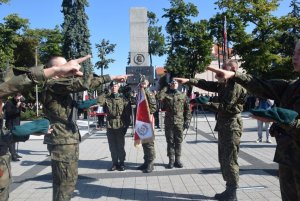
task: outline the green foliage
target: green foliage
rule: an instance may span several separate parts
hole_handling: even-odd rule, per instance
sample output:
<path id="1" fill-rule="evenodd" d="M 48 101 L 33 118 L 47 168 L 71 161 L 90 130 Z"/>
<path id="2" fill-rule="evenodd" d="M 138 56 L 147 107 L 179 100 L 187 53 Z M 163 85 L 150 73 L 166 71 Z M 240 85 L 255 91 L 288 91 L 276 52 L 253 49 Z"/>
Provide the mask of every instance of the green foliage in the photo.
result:
<path id="1" fill-rule="evenodd" d="M 16 14 L 10 14 L 3 19 L 4 23 L 0 23 L 0 68 L 5 70 L 7 65 L 13 65 L 15 61 L 14 56 L 14 50 L 17 46 L 19 41 L 21 41 L 21 33 L 27 29 L 29 23 L 27 19 L 21 18 Z"/>
<path id="2" fill-rule="evenodd" d="M 101 43 L 100 44 L 96 44 L 96 47 L 98 51 L 98 53 L 97 55 L 99 59 L 100 60 L 96 62 L 95 66 L 97 69 L 101 69 L 101 75 L 103 75 L 103 69 L 107 69 L 109 66 L 109 64 L 114 62 L 116 60 L 112 59 L 108 59 L 106 58 L 108 54 L 113 53 L 116 46 L 116 44 L 110 44 L 109 40 L 102 39 Z"/>
<path id="3" fill-rule="evenodd" d="M 63 36 L 61 31 L 57 25 L 54 29 L 41 29 L 31 30 L 37 32 L 39 40 L 38 50 L 38 54 L 40 63 L 45 64 L 47 63 L 52 56 L 61 56 L 62 54 L 62 40 Z M 27 32 L 27 35 L 32 35 L 31 33 Z"/>
<path id="4" fill-rule="evenodd" d="M 279 4 L 279 0 L 259 0 L 255 1 L 247 0 L 242 2 L 238 1 L 218 0 L 216 3 L 221 10 L 225 10 L 225 13 L 229 22 L 236 25 L 239 19 L 238 29 L 233 29 L 228 31 L 230 36 L 232 36 L 233 31 L 237 33 L 237 35 L 229 39 L 233 42 L 233 46 L 235 54 L 239 55 L 241 59 L 243 68 L 250 74 L 261 77 L 276 78 L 290 78 L 294 77 L 291 71 L 287 71 L 287 66 L 284 65 L 290 65 L 292 50 L 297 36 L 291 34 L 294 27 L 299 27 L 299 20 L 291 15 L 289 15 L 279 18 L 275 17 L 272 13 L 276 10 Z M 245 33 L 246 26 L 250 27 L 251 24 L 252 30 Z"/>
<path id="5" fill-rule="evenodd" d="M 36 49 L 38 47 L 37 58 L 37 64 L 46 63 L 50 55 L 61 55 L 61 42 L 62 36 L 58 27 L 55 27 L 55 29 L 29 29 L 29 23 L 28 19 L 21 18 L 16 14 L 12 14 L 5 17 L 3 22 L 0 26 L 0 66 L 2 69 L 6 69 L 7 65 L 20 66 L 27 67 L 31 67 L 35 65 Z"/>
<path id="6" fill-rule="evenodd" d="M 190 3 L 186 4 L 181 0 L 170 0 L 171 5 L 171 9 L 163 9 L 166 13 L 162 16 L 169 19 L 166 26 L 166 30 L 168 34 L 167 38 L 168 46 L 168 56 L 166 64 L 167 71 L 173 76 L 190 77 L 194 77 L 195 74 L 199 72 L 203 72 L 208 65 L 209 65 L 211 61 L 211 57 L 212 39 L 208 31 L 208 22 L 205 20 L 198 21 L 196 22 L 192 22 L 191 18 L 197 16 L 198 12 L 197 8 L 194 4 Z"/>
<path id="7" fill-rule="evenodd" d="M 0 5 L 3 4 L 7 3 L 11 0 L 0 0 Z"/>
<path id="8" fill-rule="evenodd" d="M 158 20 L 156 17 L 155 13 L 148 11 L 147 15 L 148 17 L 148 21 L 149 25 L 148 28 L 149 46 L 150 64 L 151 67 L 152 65 L 152 55 L 157 56 L 162 56 L 166 53 L 165 44 L 165 39 L 163 34 L 162 33 L 162 26 L 156 26 L 157 22 L 158 24 Z"/>
<path id="9" fill-rule="evenodd" d="M 85 8 L 88 4 L 87 0 L 63 0 L 62 5 L 62 12 L 64 15 L 64 21 L 62 25 L 63 29 L 63 53 L 64 57 L 68 59 L 72 59 L 84 56 L 91 53 L 91 45 L 89 40 L 90 36 L 88 27 L 87 26 L 88 17 L 85 12 Z M 85 77 L 92 72 L 93 68 L 90 60 L 86 60 L 85 62 L 81 63 Z"/>
<path id="10" fill-rule="evenodd" d="M 34 120 L 40 118 L 39 116 L 36 116 L 36 111 L 28 109 L 24 112 L 21 112 L 21 120 L 23 121 Z M 39 110 L 39 114 L 43 113 L 41 112 L 43 111 Z"/>

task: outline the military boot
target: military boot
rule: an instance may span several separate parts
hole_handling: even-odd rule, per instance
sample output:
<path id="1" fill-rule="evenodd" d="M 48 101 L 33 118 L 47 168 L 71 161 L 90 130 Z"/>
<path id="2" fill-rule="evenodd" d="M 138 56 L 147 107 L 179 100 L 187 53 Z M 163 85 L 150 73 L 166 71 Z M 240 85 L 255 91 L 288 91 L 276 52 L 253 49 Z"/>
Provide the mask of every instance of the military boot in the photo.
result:
<path id="1" fill-rule="evenodd" d="M 224 192 L 215 194 L 215 199 L 225 201 L 237 201 L 236 192 L 237 188 L 233 188 L 231 187 L 230 189 L 228 186 Z"/>
<path id="2" fill-rule="evenodd" d="M 172 169 L 174 166 L 175 159 L 174 155 L 170 156 L 169 157 L 169 162 L 167 166 L 165 167 L 168 169 Z"/>
<path id="3" fill-rule="evenodd" d="M 121 171 L 125 171 L 125 166 L 124 162 L 120 162 L 119 165 L 118 170 Z"/>
<path id="4" fill-rule="evenodd" d="M 180 159 L 180 156 L 176 156 L 175 159 L 174 167 L 181 168 L 183 167 L 183 165 Z"/>
<path id="5" fill-rule="evenodd" d="M 148 166 L 148 165 L 145 161 L 143 164 L 137 167 L 137 170 L 145 170 Z"/>
<path id="6" fill-rule="evenodd" d="M 153 162 L 149 162 L 146 169 L 143 170 L 144 173 L 151 173 L 153 171 L 154 167 L 154 163 Z"/>

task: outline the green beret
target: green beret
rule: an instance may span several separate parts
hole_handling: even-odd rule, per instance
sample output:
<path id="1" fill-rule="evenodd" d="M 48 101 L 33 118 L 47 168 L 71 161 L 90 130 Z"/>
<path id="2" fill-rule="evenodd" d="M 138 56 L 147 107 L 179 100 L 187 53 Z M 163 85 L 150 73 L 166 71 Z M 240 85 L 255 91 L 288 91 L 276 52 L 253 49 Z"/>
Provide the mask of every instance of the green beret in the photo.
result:
<path id="1" fill-rule="evenodd" d="M 211 98 L 204 96 L 200 96 L 202 97 L 197 97 L 196 99 L 196 103 L 203 104 L 205 104 L 210 101 L 208 100 Z"/>
<path id="2" fill-rule="evenodd" d="M 251 113 L 256 116 L 263 117 L 275 120 L 276 122 L 284 124 L 290 124 L 295 121 L 295 120 L 298 115 L 298 114 L 296 111 L 288 109 L 278 107 L 274 107 L 272 108 L 267 110 L 263 109 L 254 109 L 250 110 Z"/>
<path id="3" fill-rule="evenodd" d="M 48 119 L 38 119 L 40 120 L 35 120 L 31 122 L 25 123 L 19 126 L 14 126 L 14 127 L 12 131 L 13 135 L 18 136 L 25 136 L 36 133 L 42 133 L 46 134 L 48 133 L 49 125 L 50 124 Z"/>
<path id="4" fill-rule="evenodd" d="M 86 109 L 91 107 L 92 106 L 97 104 L 97 99 L 89 99 L 91 100 L 81 101 L 77 102 L 77 108 L 80 109 Z"/>

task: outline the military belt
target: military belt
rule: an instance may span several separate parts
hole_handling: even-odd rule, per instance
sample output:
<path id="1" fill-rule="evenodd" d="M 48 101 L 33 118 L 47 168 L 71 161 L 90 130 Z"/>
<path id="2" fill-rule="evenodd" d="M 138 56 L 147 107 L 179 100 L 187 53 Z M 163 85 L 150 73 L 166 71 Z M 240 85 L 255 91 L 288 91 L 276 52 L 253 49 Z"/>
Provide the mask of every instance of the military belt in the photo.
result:
<path id="1" fill-rule="evenodd" d="M 72 121 L 67 120 L 52 114 L 51 112 L 48 112 L 47 116 L 48 115 L 53 119 L 56 121 L 57 121 L 66 125 L 67 127 L 67 128 L 71 129 L 73 133 L 77 132 L 77 128 L 76 124 Z"/>

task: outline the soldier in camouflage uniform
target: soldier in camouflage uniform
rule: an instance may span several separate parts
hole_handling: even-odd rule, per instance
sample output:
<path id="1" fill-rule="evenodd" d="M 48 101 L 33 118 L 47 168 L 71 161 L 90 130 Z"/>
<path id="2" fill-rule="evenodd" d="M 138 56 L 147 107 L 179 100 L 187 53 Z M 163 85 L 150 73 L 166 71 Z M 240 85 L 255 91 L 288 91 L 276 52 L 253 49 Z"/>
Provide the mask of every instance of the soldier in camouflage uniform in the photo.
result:
<path id="1" fill-rule="evenodd" d="M 149 141 L 143 142 L 142 140 L 142 145 L 144 153 L 144 163 L 136 169 L 141 170 L 145 173 L 150 173 L 153 171 L 154 167 L 153 168 L 155 157 L 155 149 L 154 138 L 153 141 Z M 140 82 L 140 87 L 143 88 L 144 88 L 146 96 L 148 103 L 149 110 L 151 115 L 156 111 L 156 99 L 153 93 L 151 92 L 150 91 L 148 87 L 149 85 L 149 81 L 145 79 Z"/>
<path id="2" fill-rule="evenodd" d="M 81 92 L 90 89 L 95 89 L 105 83 L 109 82 L 113 79 L 122 79 L 125 77 L 114 77 L 107 75 L 96 77 L 90 74 L 85 80 L 80 77 L 60 77 L 49 80 L 45 84 L 41 93 L 41 101 L 43 105 L 43 112 L 49 120 L 53 130 L 52 135 L 45 135 L 44 143 L 49 146 L 51 153 L 51 159 L 53 182 L 53 201 L 62 201 L 71 200 L 72 194 L 75 189 L 75 185 L 78 177 L 78 164 L 79 150 L 80 134 L 76 124 L 73 118 L 74 102 L 72 98 L 71 93 Z M 59 65 L 66 63 L 65 57 L 54 57 L 49 61 L 48 66 Z"/>
<path id="3" fill-rule="evenodd" d="M 29 90 L 33 87 L 38 83 L 43 82 L 47 79 L 55 76 L 62 75 L 70 75 L 74 74 L 81 75 L 79 63 L 85 60 L 90 57 L 85 57 L 77 60 L 72 60 L 63 66 L 59 67 L 57 66 L 52 68 L 44 69 L 43 70 L 43 66 L 40 66 L 32 68 L 20 75 L 14 76 L 9 80 L 1 84 L 0 85 L 0 98 L 3 99 L 17 92 L 25 92 Z M 0 201 L 8 201 L 9 195 L 9 188 L 11 181 L 12 176 L 11 173 L 11 164 L 10 166 L 11 157 L 8 151 L 8 144 L 4 139 L 3 132 L 1 129 L 0 144 Z M 0 105 L 2 106 L 2 102 L 0 99 Z M 2 113 L 2 107 L 0 112 Z"/>
<path id="4" fill-rule="evenodd" d="M 279 163 L 279 178 L 282 201 L 292 201 L 300 200 L 300 134 L 299 136 L 300 128 L 299 114 L 295 121 L 288 124 L 290 125 L 274 122 L 270 130 L 274 130 L 274 134 L 276 139 L 277 145 L 274 160 L 275 162 Z M 277 79 L 271 80 L 265 80 L 259 79 L 250 75 L 244 74 L 237 72 L 228 72 L 217 69 L 207 68 L 210 70 L 217 73 L 217 76 L 226 79 L 237 82 L 247 89 L 250 92 L 260 97 L 268 99 L 272 99 L 277 103 L 279 103 L 279 107 L 294 110 L 300 114 L 300 80 L 290 81 Z M 294 54 L 292 59 L 294 70 L 295 72 L 300 73 L 300 41 L 298 41 L 295 47 Z M 275 121 L 266 119 L 264 121 Z"/>
<path id="5" fill-rule="evenodd" d="M 124 163 L 126 155 L 125 148 L 125 137 L 128 127 L 130 123 L 131 107 L 130 102 L 123 95 L 118 92 L 120 87 L 119 83 L 113 81 L 110 84 L 111 93 L 103 96 L 98 96 L 98 104 L 102 106 L 104 110 L 107 115 L 106 122 L 107 120 L 107 136 L 113 165 L 110 169 L 110 171 L 118 170 L 123 172 L 125 169 L 125 165 Z"/>
<path id="6" fill-rule="evenodd" d="M 218 93 L 218 103 L 208 102 L 204 107 L 217 112 L 217 122 L 216 129 L 218 132 L 218 151 L 219 161 L 223 178 L 226 182 L 226 190 L 222 193 L 215 194 L 215 199 L 226 200 L 236 200 L 236 189 L 238 188 L 239 176 L 239 171 L 238 156 L 240 144 L 240 139 L 242 135 L 243 125 L 242 119 L 240 114 L 243 110 L 243 105 L 246 99 L 247 91 L 242 86 L 231 81 L 223 82 L 225 81 L 216 82 L 203 80 L 174 78 L 180 82 L 195 86 L 205 90 Z M 239 68 L 237 62 L 233 60 L 229 60 L 223 68 L 229 71 L 235 71 Z"/>
<path id="7" fill-rule="evenodd" d="M 158 99 L 160 100 L 164 107 L 165 111 L 165 122 L 164 120 L 165 128 L 165 133 L 167 144 L 167 154 L 169 158 L 169 162 L 166 168 L 171 169 L 174 167 L 181 168 L 183 167 L 180 157 L 181 157 L 181 153 L 183 137 L 183 130 L 188 128 L 191 118 L 191 113 L 189 107 L 189 100 L 187 96 L 183 93 L 177 90 L 178 86 L 178 82 L 174 80 L 170 84 L 169 88 L 166 87 L 161 90 L 158 95 Z"/>

